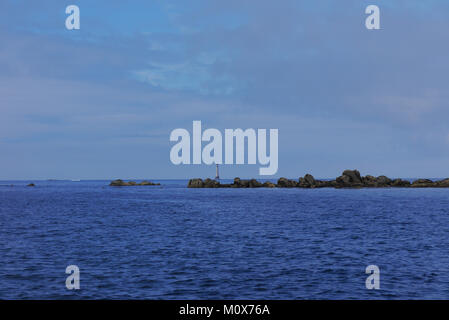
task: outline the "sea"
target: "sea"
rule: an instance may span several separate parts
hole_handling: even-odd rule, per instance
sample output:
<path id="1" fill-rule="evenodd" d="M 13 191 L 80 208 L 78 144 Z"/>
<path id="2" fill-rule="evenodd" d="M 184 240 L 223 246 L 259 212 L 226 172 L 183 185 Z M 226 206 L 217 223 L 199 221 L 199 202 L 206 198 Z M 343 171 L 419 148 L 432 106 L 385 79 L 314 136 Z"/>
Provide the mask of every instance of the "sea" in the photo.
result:
<path id="1" fill-rule="evenodd" d="M 34 181 L 35 187 L 26 187 L 30 181 L 0 181 L 0 299 L 449 299 L 449 189 L 413 189 L 409 188 L 379 189 L 187 189 L 187 180 L 154 180 L 162 186 L 110 187 L 108 181 Z M 79 271 L 79 290 L 66 288 L 67 266 L 76 266 Z M 367 266 L 377 266 L 379 289 L 367 289 L 367 279 L 372 275 Z"/>

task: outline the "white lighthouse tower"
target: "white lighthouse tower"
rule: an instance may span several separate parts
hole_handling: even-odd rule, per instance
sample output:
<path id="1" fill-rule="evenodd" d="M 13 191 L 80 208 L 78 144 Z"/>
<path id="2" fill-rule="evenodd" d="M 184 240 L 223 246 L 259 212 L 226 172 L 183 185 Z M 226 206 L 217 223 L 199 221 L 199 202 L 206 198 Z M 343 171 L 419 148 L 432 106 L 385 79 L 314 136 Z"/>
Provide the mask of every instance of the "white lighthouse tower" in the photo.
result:
<path id="1" fill-rule="evenodd" d="M 221 179 L 219 177 L 219 168 L 217 163 L 216 165 L 216 174 L 215 179 L 217 180 Z"/>

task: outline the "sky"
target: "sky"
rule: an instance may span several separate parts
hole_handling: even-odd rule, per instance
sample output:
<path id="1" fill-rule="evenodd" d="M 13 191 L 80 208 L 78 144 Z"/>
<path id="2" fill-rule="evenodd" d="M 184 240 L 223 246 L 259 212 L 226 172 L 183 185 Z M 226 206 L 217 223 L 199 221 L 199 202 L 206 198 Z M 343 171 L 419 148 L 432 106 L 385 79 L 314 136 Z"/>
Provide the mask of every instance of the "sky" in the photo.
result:
<path id="1" fill-rule="evenodd" d="M 275 178 L 283 176 L 296 179 L 308 172 L 319 178 L 334 178 L 346 169 L 359 169 L 362 174 L 385 175 L 392 177 L 449 177 L 449 1 L 411 0 L 319 0 L 245 1 L 191 0 L 187 1 L 155 0 L 115 1 L 59 0 L 24 1 L 2 0 L 0 6 L 0 180 L 63 179 L 178 179 L 215 176 L 215 167 L 205 165 L 173 165 L 170 160 L 170 132 L 178 127 L 192 131 L 192 121 L 201 119 L 203 128 L 232 129 L 262 128 L 279 130 L 279 169 L 274 177 L 258 176 L 260 165 L 223 165 L 220 172 L 223 178 Z M 68 31 L 65 27 L 65 7 L 73 4 L 80 7 L 81 29 Z M 380 30 L 367 30 L 365 8 L 372 3 L 380 7 Z"/>

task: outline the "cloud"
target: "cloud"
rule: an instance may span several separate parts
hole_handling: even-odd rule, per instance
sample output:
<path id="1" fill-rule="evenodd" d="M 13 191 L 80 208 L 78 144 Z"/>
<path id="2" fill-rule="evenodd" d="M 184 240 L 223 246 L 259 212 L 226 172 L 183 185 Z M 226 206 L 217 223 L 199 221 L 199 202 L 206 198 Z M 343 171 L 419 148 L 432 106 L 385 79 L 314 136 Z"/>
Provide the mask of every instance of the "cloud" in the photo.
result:
<path id="1" fill-rule="evenodd" d="M 279 174 L 290 176 L 309 169 L 319 174 L 333 176 L 340 168 L 362 166 L 394 175 L 408 175 L 413 170 L 419 171 L 426 162 L 440 164 L 448 160 L 447 139 L 449 50 L 447 39 L 449 3 L 442 1 L 379 1 L 382 31 L 369 31 L 364 28 L 365 8 L 369 1 L 283 1 L 282 5 L 269 1 L 169 1 L 137 1 L 130 5 L 100 1 L 93 2 L 79 1 L 83 23 L 79 34 L 64 30 L 64 9 L 58 1 L 31 2 L 3 1 L 0 5 L 0 113 L 0 152 L 8 155 L 0 160 L 0 164 L 9 168 L 9 177 L 55 176 L 71 169 L 75 161 L 77 173 L 98 177 L 108 177 L 117 171 L 134 177 L 147 170 L 162 177 L 199 176 L 204 168 L 173 168 L 168 159 L 170 130 L 180 127 L 189 128 L 193 120 L 202 120 L 206 126 L 219 128 L 254 127 L 279 128 L 281 141 Z M 151 160 L 151 165 L 143 161 L 123 169 L 127 153 Z M 446 175 L 445 166 L 435 166 L 427 171 L 433 175 Z M 258 170 L 234 168 L 228 172 L 247 176 Z M 40 153 L 36 159 L 26 158 L 30 152 Z"/>

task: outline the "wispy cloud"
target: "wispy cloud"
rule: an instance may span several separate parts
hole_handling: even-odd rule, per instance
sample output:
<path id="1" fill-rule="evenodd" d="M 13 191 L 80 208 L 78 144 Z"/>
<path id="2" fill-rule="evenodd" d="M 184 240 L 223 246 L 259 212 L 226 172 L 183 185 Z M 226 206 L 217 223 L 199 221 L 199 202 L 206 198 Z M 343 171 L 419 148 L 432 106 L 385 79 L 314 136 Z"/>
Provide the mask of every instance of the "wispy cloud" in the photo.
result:
<path id="1" fill-rule="evenodd" d="M 404 176 L 417 172 L 430 176 L 449 175 L 446 164 L 449 159 L 447 143 L 449 48 L 447 33 L 449 26 L 449 3 L 445 1 L 380 1 L 382 30 L 373 32 L 364 29 L 364 9 L 371 1 L 300 1 L 286 0 L 279 4 L 269 1 L 135 1 L 132 5 L 99 1 L 75 1 L 81 6 L 82 26 L 79 33 L 64 30 L 64 6 L 58 1 L 43 1 L 2 1 L 0 5 L 0 151 L 0 165 L 9 169 L 0 178 L 62 177 L 69 171 L 84 177 L 107 178 L 113 175 L 139 176 L 142 171 L 160 177 L 185 177 L 202 174 L 206 169 L 173 167 L 169 161 L 169 133 L 173 128 L 191 126 L 192 120 L 202 120 L 205 126 L 221 128 L 250 127 L 278 128 L 280 132 L 280 175 L 293 176 L 309 170 L 321 176 L 332 175 L 347 166 Z M 256 174 L 257 170 L 230 168 L 228 173 L 244 176 Z M 130 166 L 133 157 L 140 158 Z"/>

